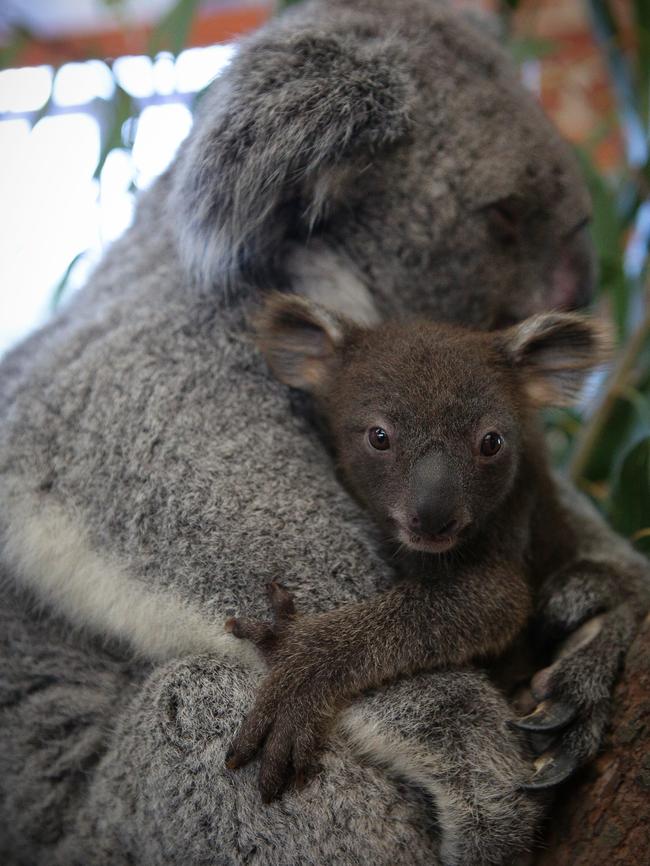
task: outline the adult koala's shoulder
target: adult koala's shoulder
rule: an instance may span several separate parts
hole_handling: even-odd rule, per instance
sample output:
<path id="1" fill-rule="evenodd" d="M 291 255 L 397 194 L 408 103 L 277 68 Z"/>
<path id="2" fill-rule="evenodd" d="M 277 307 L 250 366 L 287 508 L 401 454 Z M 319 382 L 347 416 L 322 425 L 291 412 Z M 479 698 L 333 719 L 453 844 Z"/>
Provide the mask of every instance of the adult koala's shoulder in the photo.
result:
<path id="1" fill-rule="evenodd" d="M 387 0 L 308 2 L 243 43 L 238 55 L 203 100 L 195 128 L 174 167 L 169 207 L 182 260 L 197 283 L 233 298 L 247 285 L 295 285 L 313 293 L 319 276 L 330 288 L 343 269 L 359 300 L 359 316 L 368 317 L 368 293 L 382 312 L 399 312 L 400 306 L 485 326 L 517 318 L 543 308 L 578 306 L 589 298 L 593 266 L 585 227 L 591 209 L 571 153 L 518 81 L 497 43 L 442 3 L 420 0 L 392 3 Z"/>

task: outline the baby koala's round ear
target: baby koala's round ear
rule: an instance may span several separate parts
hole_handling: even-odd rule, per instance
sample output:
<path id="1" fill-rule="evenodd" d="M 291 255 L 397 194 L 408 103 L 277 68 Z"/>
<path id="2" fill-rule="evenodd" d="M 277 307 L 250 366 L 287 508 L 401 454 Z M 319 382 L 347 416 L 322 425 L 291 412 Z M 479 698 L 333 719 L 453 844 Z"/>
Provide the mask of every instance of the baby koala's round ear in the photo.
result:
<path id="1" fill-rule="evenodd" d="M 572 405 L 578 398 L 588 373 L 609 359 L 612 351 L 612 339 L 610 329 L 604 322 L 581 315 L 564 313 L 548 313 L 534 316 L 503 332 L 498 339 L 513 365 L 520 371 L 524 388 L 531 401 L 538 406 L 550 405 L 559 406 Z"/>
<path id="2" fill-rule="evenodd" d="M 253 326 L 257 336 L 256 343 L 266 358 L 275 376 L 282 382 L 296 388 L 310 392 L 318 392 L 325 389 L 336 365 L 337 354 L 344 340 L 344 322 L 325 308 L 297 295 L 275 293 L 269 296 L 253 320 Z"/>

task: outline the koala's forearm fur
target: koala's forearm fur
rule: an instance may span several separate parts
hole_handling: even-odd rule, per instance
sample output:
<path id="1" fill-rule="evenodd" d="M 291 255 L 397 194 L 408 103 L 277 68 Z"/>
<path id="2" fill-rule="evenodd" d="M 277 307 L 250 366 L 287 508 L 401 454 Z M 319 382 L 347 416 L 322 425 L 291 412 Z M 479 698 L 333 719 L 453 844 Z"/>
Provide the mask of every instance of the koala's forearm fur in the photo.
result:
<path id="1" fill-rule="evenodd" d="M 297 677 L 318 678 L 319 684 L 333 699 L 347 697 L 405 674 L 430 669 L 464 665 L 474 659 L 499 655 L 525 626 L 531 610 L 530 592 L 521 568 L 488 565 L 447 576 L 406 580 L 391 590 L 366 601 L 347 605 L 326 613 L 300 618 L 294 622 L 278 660 Z"/>

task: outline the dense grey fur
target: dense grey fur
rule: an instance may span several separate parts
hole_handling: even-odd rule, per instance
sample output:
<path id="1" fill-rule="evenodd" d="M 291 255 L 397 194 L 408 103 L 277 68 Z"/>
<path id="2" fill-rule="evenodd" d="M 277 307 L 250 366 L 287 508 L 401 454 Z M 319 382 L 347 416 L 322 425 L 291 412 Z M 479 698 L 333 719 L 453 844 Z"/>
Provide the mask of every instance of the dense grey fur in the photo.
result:
<path id="1" fill-rule="evenodd" d="M 234 778 L 223 769 L 224 750 L 252 699 L 259 672 L 221 633 L 226 615 L 263 613 L 262 583 L 280 575 L 303 609 L 321 610 L 376 593 L 390 581 L 389 567 L 380 560 L 367 519 L 339 488 L 303 414 L 290 411 L 283 388 L 272 380 L 241 327 L 258 287 L 308 289 L 335 306 L 344 294 L 360 316 L 419 311 L 487 326 L 582 296 L 589 281 L 590 259 L 580 225 L 589 206 L 566 149 L 516 83 L 492 43 L 434 1 L 332 0 L 307 5 L 247 41 L 230 68 L 204 98 L 195 131 L 170 170 L 140 201 L 135 226 L 109 251 L 85 290 L 46 327 L 7 357 L 0 368 L 0 531 L 2 535 L 2 677 L 0 681 L 0 861 L 9 864 L 372 864 L 498 861 L 529 845 L 538 808 L 517 786 L 529 770 L 519 740 L 504 724 L 509 708 L 478 674 L 428 676 L 389 688 L 351 709 L 325 760 L 326 769 L 313 786 L 268 809 L 260 807 L 253 768 Z M 581 758 L 591 754 L 602 736 L 607 693 L 632 629 L 627 623 L 591 656 L 588 645 L 556 671 L 568 698 L 579 689 L 582 717 L 564 736 L 580 738 Z M 580 592 L 549 611 L 558 638 L 637 588 L 646 567 L 591 514 L 577 516 L 599 556 L 617 576 L 611 600 L 589 570 L 582 579 L 595 584 L 587 606 Z M 454 742 L 453 776 L 436 725 Z M 347 752 L 350 742 L 365 759 L 357 764 Z M 481 712 L 457 713 L 467 701 Z M 506 198 L 506 214 L 490 205 Z"/>

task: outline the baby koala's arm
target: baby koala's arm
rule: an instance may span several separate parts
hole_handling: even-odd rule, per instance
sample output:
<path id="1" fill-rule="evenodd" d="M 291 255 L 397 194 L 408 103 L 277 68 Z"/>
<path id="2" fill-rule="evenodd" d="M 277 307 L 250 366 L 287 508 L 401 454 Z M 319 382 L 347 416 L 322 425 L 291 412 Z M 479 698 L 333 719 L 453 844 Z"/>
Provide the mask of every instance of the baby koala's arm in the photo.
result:
<path id="1" fill-rule="evenodd" d="M 227 766 L 233 770 L 250 761 L 259 749 L 263 751 L 259 779 L 263 799 L 268 802 L 280 796 L 293 774 L 298 782 L 304 779 L 327 727 L 344 701 L 402 675 L 429 669 L 463 665 L 476 658 L 498 654 L 507 647 L 524 626 L 531 610 L 529 589 L 521 569 L 500 564 L 427 581 L 409 580 L 367 601 L 351 604 L 317 615 L 297 616 L 290 595 L 275 583 L 269 586 L 275 617 L 273 624 L 241 619 L 229 620 L 227 627 L 236 636 L 252 640 L 269 660 L 270 670 L 262 684 L 253 707 L 239 731 L 227 755 Z"/>

